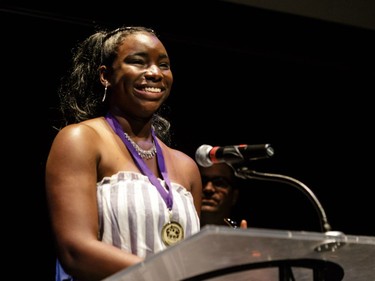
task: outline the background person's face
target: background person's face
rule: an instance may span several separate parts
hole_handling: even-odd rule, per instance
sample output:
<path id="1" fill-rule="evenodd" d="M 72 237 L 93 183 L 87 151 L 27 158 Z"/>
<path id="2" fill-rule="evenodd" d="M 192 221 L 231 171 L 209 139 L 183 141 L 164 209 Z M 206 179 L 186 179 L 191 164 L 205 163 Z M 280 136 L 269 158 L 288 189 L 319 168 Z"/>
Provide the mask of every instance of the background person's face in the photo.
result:
<path id="1" fill-rule="evenodd" d="M 200 169 L 202 178 L 202 193 L 203 191 L 202 198 L 201 212 L 215 212 L 219 213 L 223 215 L 229 215 L 230 211 L 232 207 L 235 203 L 237 198 L 237 193 L 233 186 L 233 182 L 234 176 L 232 171 L 230 167 L 223 163 L 219 163 L 205 168 L 201 167 Z"/>

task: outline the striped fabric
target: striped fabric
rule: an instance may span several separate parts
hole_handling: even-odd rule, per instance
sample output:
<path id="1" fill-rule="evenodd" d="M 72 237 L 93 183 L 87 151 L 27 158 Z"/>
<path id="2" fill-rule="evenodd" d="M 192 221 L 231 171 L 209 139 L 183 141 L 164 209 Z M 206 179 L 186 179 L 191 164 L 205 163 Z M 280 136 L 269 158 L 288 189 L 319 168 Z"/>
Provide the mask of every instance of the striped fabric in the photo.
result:
<path id="1" fill-rule="evenodd" d="M 112 244 L 125 251 L 130 252 L 141 257 L 146 257 L 150 254 L 158 252 L 166 248 L 161 238 L 161 232 L 164 225 L 169 221 L 170 215 L 164 201 L 155 186 L 152 185 L 147 177 L 139 173 L 129 172 L 120 172 L 110 177 L 104 178 L 97 186 L 97 194 L 99 210 L 100 228 L 99 239 L 108 244 Z M 196 212 L 193 202 L 193 198 L 190 192 L 180 185 L 172 183 L 173 196 L 172 221 L 177 221 L 182 225 L 186 238 L 199 231 L 200 227 L 199 219 Z M 163 187 L 166 187 L 165 182 L 159 179 Z"/>
<path id="2" fill-rule="evenodd" d="M 163 242 L 161 236 L 162 227 L 170 220 L 170 214 L 164 201 L 155 186 L 152 185 L 147 176 L 139 173 L 121 171 L 113 176 L 103 178 L 103 180 L 97 184 L 97 198 L 98 200 L 100 231 L 97 237 L 104 242 L 115 246 L 123 250 L 145 258 L 151 254 L 159 252 L 167 247 Z M 171 221 L 176 221 L 183 227 L 185 238 L 194 234 L 200 230 L 200 225 L 199 218 L 195 209 L 192 194 L 179 184 L 172 183 L 173 200 L 172 217 Z M 66 274 L 57 260 L 56 275 L 56 281 L 69 280 L 75 280 Z M 164 181 L 160 179 L 162 186 L 166 186 Z"/>

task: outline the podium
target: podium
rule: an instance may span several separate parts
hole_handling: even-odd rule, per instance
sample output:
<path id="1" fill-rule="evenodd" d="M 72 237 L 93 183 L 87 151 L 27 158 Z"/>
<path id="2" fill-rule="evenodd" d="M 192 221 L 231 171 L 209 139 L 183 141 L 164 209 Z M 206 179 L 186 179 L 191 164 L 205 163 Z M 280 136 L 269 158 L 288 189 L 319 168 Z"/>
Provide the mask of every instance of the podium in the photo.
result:
<path id="1" fill-rule="evenodd" d="M 346 235 L 339 232 L 329 232 L 325 233 L 315 232 L 276 230 L 254 228 L 242 229 L 235 229 L 225 226 L 206 225 L 201 231 L 166 249 L 147 258 L 143 262 L 118 272 L 102 281 L 196 281 L 200 280 L 221 281 L 270 281 L 274 280 L 287 281 L 337 281 L 341 280 L 350 281 L 366 281 L 375 280 L 375 237 Z"/>

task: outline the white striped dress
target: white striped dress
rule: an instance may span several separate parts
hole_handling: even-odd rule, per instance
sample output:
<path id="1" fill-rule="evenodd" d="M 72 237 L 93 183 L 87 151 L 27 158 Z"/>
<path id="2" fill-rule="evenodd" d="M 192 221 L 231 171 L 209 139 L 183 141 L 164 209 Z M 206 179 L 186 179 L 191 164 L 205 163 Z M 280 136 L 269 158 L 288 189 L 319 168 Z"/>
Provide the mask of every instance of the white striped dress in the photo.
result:
<path id="1" fill-rule="evenodd" d="M 170 214 L 165 202 L 154 185 L 152 185 L 147 176 L 139 173 L 122 171 L 112 176 L 103 178 L 97 185 L 97 200 L 98 198 L 100 232 L 97 237 L 105 243 L 111 244 L 125 251 L 136 255 L 145 258 L 151 254 L 159 252 L 167 247 L 162 240 L 161 232 L 164 225 L 170 221 Z M 188 237 L 196 233 L 200 230 L 200 225 L 199 218 L 194 206 L 192 194 L 182 186 L 172 182 L 171 187 L 173 194 L 172 221 L 178 222 L 184 229 L 184 238 Z M 69 280 L 74 280 L 69 279 L 58 263 L 57 268 L 56 281 Z M 166 185 L 163 180 L 159 179 L 164 189 Z"/>
<path id="2" fill-rule="evenodd" d="M 164 225 L 170 221 L 170 215 L 167 206 L 157 189 L 149 180 L 147 176 L 139 173 L 129 172 L 119 172 L 111 177 L 107 177 L 97 184 L 97 194 L 99 210 L 100 228 L 99 239 L 106 243 L 111 244 L 123 250 L 134 254 L 141 257 L 146 257 L 150 254 L 158 252 L 168 247 L 163 242 L 161 236 L 161 232 Z M 180 223 L 184 230 L 184 236 L 187 237 L 199 231 L 200 227 L 199 219 L 193 203 L 193 198 L 190 192 L 180 185 L 172 182 L 173 201 L 172 216 L 172 220 Z M 164 180 L 158 179 L 164 188 L 166 187 Z"/>

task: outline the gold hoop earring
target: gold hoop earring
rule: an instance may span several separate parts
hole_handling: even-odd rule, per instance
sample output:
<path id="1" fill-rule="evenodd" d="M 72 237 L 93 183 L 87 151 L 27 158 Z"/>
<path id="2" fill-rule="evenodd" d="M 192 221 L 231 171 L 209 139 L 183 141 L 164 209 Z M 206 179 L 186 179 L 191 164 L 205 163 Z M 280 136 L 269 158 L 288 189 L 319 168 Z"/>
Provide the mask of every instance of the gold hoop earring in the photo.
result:
<path id="1" fill-rule="evenodd" d="M 106 81 L 104 92 L 103 99 L 102 97 L 102 102 L 104 102 L 106 98 L 108 86 L 108 82 Z"/>

